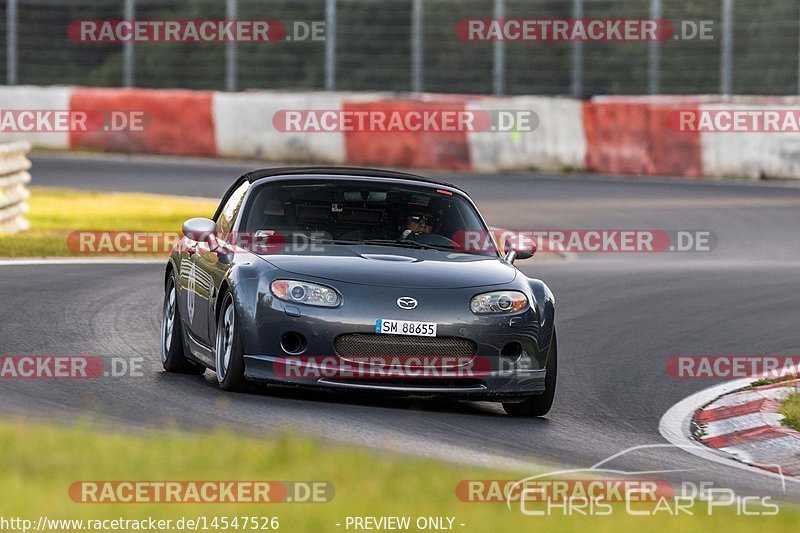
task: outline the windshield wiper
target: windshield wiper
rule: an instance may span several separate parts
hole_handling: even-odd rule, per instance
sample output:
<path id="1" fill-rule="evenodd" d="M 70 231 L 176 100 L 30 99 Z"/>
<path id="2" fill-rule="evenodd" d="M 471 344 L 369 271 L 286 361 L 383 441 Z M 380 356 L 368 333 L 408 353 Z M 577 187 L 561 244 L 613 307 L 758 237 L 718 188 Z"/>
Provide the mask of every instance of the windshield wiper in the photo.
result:
<path id="1" fill-rule="evenodd" d="M 376 245 L 395 246 L 412 248 L 423 249 L 446 250 L 453 250 L 453 247 L 445 245 L 437 245 L 420 243 L 416 241 L 407 239 L 399 239 L 395 240 L 389 239 L 370 239 L 361 241 L 361 243 L 371 245 Z"/>
<path id="2" fill-rule="evenodd" d="M 407 239 L 377 239 L 355 240 L 342 239 L 312 238 L 311 242 L 322 244 L 347 245 L 362 244 L 370 245 L 391 246 L 421 249 L 428 249 L 450 251 L 455 249 L 451 246 L 443 245 L 426 244 Z"/>
<path id="3" fill-rule="evenodd" d="M 359 244 L 363 241 L 356 240 L 338 239 L 317 238 L 313 238 L 309 240 L 314 243 L 324 244 L 345 245 L 355 244 Z"/>

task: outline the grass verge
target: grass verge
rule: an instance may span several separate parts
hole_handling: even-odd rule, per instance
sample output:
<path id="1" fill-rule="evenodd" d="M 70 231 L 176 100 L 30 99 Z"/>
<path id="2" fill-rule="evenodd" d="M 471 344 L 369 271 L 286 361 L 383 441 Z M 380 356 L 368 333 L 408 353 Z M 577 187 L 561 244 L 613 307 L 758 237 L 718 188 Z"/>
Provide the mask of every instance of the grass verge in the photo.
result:
<path id="1" fill-rule="evenodd" d="M 779 377 L 769 378 L 762 378 L 757 380 L 753 382 L 744 389 L 748 390 L 767 385 L 775 384 L 787 381 L 795 380 L 799 377 L 796 372 Z"/>
<path id="2" fill-rule="evenodd" d="M 795 430 L 800 431 L 800 392 L 792 392 L 781 405 L 780 413 L 784 415 L 784 419 L 782 420 L 782 424 Z"/>
<path id="3" fill-rule="evenodd" d="M 499 503 L 465 503 L 456 498 L 455 487 L 462 479 L 519 479 L 519 474 L 459 466 L 389 454 L 379 454 L 287 435 L 268 439 L 238 436 L 224 431 L 195 434 L 165 432 L 111 433 L 87 426 L 64 427 L 20 422 L 0 422 L 0 492 L 3 517 L 19 517 L 37 521 L 39 516 L 66 519 L 178 519 L 182 517 L 257 516 L 278 517 L 281 530 L 295 532 L 346 531 L 346 516 L 410 516 L 413 522 L 420 516 L 455 517 L 453 530 L 468 532 L 529 531 L 627 531 L 645 527 L 655 531 L 797 531 L 800 513 L 783 505 L 777 516 L 736 516 L 735 508 L 717 509 L 708 517 L 706 505 L 695 506 L 693 515 L 674 516 L 663 511 L 654 516 L 629 516 L 619 504 L 611 516 L 564 516 L 555 510 L 555 516 L 524 516 L 516 506 L 509 510 Z M 325 480 L 335 485 L 335 498 L 329 503 L 306 504 L 290 503 L 253 505 L 143 504 L 75 504 L 67 494 L 72 482 L 86 480 Z"/>
<path id="4" fill-rule="evenodd" d="M 209 200 L 134 193 L 109 193 L 66 189 L 32 188 L 29 202 L 30 210 L 27 216 L 31 226 L 28 231 L 12 235 L 0 235 L 0 257 L 44 257 L 89 256 L 71 251 L 66 244 L 70 232 L 82 231 L 179 232 L 182 224 L 186 219 L 198 216 L 212 216 L 218 202 Z M 126 254 L 112 254 L 105 257 L 112 257 Z M 130 258 L 142 254 L 127 254 Z"/>

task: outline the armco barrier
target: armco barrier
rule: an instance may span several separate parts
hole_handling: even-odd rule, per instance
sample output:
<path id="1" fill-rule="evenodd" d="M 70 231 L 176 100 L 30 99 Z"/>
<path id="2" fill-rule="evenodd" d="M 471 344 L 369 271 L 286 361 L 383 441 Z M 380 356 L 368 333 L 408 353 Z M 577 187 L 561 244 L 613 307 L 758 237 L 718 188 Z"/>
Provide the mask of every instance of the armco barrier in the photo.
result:
<path id="1" fill-rule="evenodd" d="M 36 147 L 197 156 L 250 158 L 275 162 L 344 164 L 492 172 L 519 170 L 572 170 L 619 174 L 642 174 L 667 176 L 800 179 L 800 133 L 703 133 L 676 130 L 668 120 L 673 112 L 685 110 L 745 109 L 752 110 L 778 109 L 800 111 L 800 97 L 643 96 L 596 97 L 588 101 L 537 96 L 497 97 L 426 94 L 396 97 L 386 93 L 349 93 L 266 91 L 234 93 L 180 90 L 112 89 L 20 86 L 0 88 L 0 110 L 141 111 L 146 115 L 143 131 L 109 131 L 103 127 L 92 131 L 19 133 L 0 130 L 0 142 L 26 140 Z M 284 132 L 272 122 L 277 112 L 290 110 L 373 111 L 533 111 L 539 120 L 534 131 L 488 132 L 373 132 L 369 131 L 329 132 Z"/>
<path id="2" fill-rule="evenodd" d="M 28 224 L 24 216 L 27 211 L 27 201 L 29 194 L 26 186 L 30 181 L 31 177 L 28 171 L 32 163 L 27 159 L 27 154 L 31 147 L 28 142 L 16 142 L 0 145 L 0 233 L 14 233 L 28 229 Z"/>

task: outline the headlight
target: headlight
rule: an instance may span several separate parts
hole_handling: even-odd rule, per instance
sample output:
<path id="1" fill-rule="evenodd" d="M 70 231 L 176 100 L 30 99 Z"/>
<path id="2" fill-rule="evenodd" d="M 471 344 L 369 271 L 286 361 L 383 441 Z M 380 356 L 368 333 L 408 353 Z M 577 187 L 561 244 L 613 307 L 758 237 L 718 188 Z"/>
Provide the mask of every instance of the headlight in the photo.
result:
<path id="1" fill-rule="evenodd" d="M 473 313 L 478 314 L 510 313 L 519 311 L 525 308 L 528 303 L 527 297 L 523 293 L 516 291 L 497 291 L 477 295 L 473 297 L 470 303 L 470 308 Z"/>
<path id="2" fill-rule="evenodd" d="M 337 307 L 341 302 L 341 297 L 334 289 L 321 285 L 306 282 L 290 280 L 274 280 L 271 285 L 271 291 L 278 298 L 284 301 L 324 307 Z"/>

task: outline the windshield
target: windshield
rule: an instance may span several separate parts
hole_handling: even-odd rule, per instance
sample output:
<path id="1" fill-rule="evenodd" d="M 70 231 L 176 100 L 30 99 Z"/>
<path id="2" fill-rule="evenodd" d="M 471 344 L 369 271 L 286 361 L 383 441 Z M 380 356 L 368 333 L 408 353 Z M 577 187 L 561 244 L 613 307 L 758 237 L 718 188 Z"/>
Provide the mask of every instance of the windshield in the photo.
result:
<path id="1" fill-rule="evenodd" d="M 387 246 L 421 247 L 464 252 L 463 235 L 470 232 L 486 234 L 486 228 L 473 206 L 460 195 L 432 188 L 361 181 L 311 182 L 305 180 L 301 182 L 268 183 L 258 186 L 252 191 L 242 216 L 240 231 L 250 233 L 261 231 L 273 231 L 289 239 L 297 234 L 334 244 L 363 243 Z M 492 245 L 479 250 L 469 250 L 469 253 L 497 256 L 496 248 Z"/>

